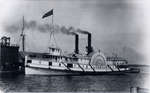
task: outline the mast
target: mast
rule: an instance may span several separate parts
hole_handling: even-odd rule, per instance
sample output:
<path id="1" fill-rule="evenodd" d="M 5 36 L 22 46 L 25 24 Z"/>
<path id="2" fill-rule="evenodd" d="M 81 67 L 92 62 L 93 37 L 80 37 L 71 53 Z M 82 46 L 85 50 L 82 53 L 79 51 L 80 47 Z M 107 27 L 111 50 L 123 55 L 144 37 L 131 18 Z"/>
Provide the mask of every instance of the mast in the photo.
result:
<path id="1" fill-rule="evenodd" d="M 22 39 L 22 50 L 24 53 L 25 49 L 25 40 L 24 27 L 24 17 L 23 15 L 22 24 L 22 31 L 21 35 Z"/>

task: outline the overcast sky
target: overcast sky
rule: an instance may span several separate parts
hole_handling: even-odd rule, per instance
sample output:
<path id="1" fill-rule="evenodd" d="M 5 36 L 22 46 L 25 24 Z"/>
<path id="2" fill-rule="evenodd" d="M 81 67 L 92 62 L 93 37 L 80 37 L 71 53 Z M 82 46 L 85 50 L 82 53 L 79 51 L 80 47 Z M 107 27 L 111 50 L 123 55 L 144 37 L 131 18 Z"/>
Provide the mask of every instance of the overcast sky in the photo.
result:
<path id="1" fill-rule="evenodd" d="M 43 26 L 46 24 L 51 24 L 51 17 L 46 18 L 42 19 L 43 14 L 47 12 L 53 8 L 54 10 L 54 24 L 60 27 L 64 26 L 68 28 L 72 26 L 75 29 L 80 29 L 88 31 L 92 33 L 92 44 L 95 49 L 101 49 L 106 55 L 110 55 L 114 52 L 126 58 L 128 58 L 131 63 L 148 63 L 149 59 L 148 55 L 150 55 L 150 50 L 148 42 L 150 40 L 148 31 L 150 31 L 149 27 L 149 21 L 150 17 L 149 8 L 150 4 L 149 0 L 4 0 L 6 1 L 0 0 L 0 37 L 7 35 L 12 37 L 12 43 L 19 43 L 19 35 L 21 31 L 22 21 L 22 16 L 24 16 L 27 23 L 32 23 L 30 28 L 25 27 L 26 39 L 26 51 L 46 52 L 49 44 L 49 31 L 41 31 L 36 27 Z M 65 51 L 70 51 L 71 53 L 74 49 L 74 36 L 68 35 L 70 36 L 60 33 L 56 33 L 55 37 L 58 45 L 61 48 Z M 87 35 L 80 35 L 80 51 L 83 52 L 86 45 L 87 39 L 86 41 Z"/>

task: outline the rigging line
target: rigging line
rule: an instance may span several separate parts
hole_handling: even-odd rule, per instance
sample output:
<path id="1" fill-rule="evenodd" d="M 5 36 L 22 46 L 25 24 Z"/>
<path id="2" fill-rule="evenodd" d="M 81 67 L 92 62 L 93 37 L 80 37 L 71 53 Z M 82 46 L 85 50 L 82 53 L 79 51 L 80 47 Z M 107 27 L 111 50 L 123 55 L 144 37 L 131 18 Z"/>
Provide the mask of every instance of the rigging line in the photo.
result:
<path id="1" fill-rule="evenodd" d="M 51 46 L 51 41 L 52 35 L 52 31 L 50 31 L 50 42 L 49 40 L 50 44 Z"/>
<path id="2" fill-rule="evenodd" d="M 55 32 L 54 29 L 55 31 L 54 24 L 54 15 L 52 15 L 52 35 L 54 39 L 54 44 L 55 42 L 56 47 L 58 47 L 58 45 L 55 38 L 54 33 Z"/>
<path id="3" fill-rule="evenodd" d="M 49 43 L 50 41 L 50 45 L 51 47 L 52 40 L 53 28 L 53 23 L 52 25 L 52 29 L 50 24 L 50 40 Z"/>
<path id="4" fill-rule="evenodd" d="M 53 33 L 54 41 L 55 43 L 57 48 L 59 48 L 62 52 L 61 46 L 60 48 L 55 38 L 54 34 Z"/>
<path id="5" fill-rule="evenodd" d="M 57 45 L 55 46 L 59 48 L 57 42 L 56 41 L 56 37 L 55 39 L 54 32 L 55 32 L 54 29 L 55 31 L 54 26 L 54 13 L 52 16 L 52 29 L 50 28 L 51 29 L 50 32 L 51 30 L 50 35 L 50 43 L 53 43 L 51 41 L 53 37 L 54 39 L 54 44 Z"/>
<path id="6" fill-rule="evenodd" d="M 50 32 L 50 45 L 51 47 L 51 43 L 53 31 L 53 14 L 52 17 L 52 28 L 51 30 L 51 25 L 49 26 Z"/>
<path id="7" fill-rule="evenodd" d="M 56 47 L 58 47 L 54 34 L 53 32 L 54 43 L 56 44 Z"/>
<path id="8" fill-rule="evenodd" d="M 56 41 L 56 39 L 54 33 L 55 35 L 54 31 L 55 33 L 54 29 L 55 31 L 54 26 L 53 24 L 53 34 L 52 35 L 54 39 L 54 44 L 55 42 L 56 47 L 58 47 L 58 45 Z"/>
<path id="9" fill-rule="evenodd" d="M 57 43 L 54 33 L 54 30 L 52 35 L 54 39 L 54 44 L 55 42 L 56 47 L 60 48 Z"/>
<path id="10" fill-rule="evenodd" d="M 58 47 L 57 46 L 56 40 L 54 34 L 55 31 L 53 30 L 55 30 L 54 27 L 54 22 L 53 18 L 54 20 L 54 15 L 52 15 L 52 33 L 53 31 L 52 35 L 54 39 L 54 46 Z"/>

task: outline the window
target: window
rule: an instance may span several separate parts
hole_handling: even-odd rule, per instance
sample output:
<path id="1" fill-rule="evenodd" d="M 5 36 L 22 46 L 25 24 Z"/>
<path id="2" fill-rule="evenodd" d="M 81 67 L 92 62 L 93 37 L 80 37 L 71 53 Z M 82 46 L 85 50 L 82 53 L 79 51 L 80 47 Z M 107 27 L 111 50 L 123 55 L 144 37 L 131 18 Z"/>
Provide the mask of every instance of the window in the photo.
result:
<path id="1" fill-rule="evenodd" d="M 68 62 L 67 67 L 72 68 L 73 66 L 74 65 L 69 63 Z"/>
<path id="2" fill-rule="evenodd" d="M 32 60 L 27 60 L 27 63 L 32 63 Z"/>
<path id="3" fill-rule="evenodd" d="M 33 58 L 37 56 L 35 55 L 29 55 L 29 57 L 33 57 Z"/>
<path id="4" fill-rule="evenodd" d="M 46 58 L 50 58 L 50 56 L 48 55 L 44 55 L 41 57 Z"/>
<path id="5" fill-rule="evenodd" d="M 61 63 L 59 63 L 59 66 L 61 66 Z"/>
<path id="6" fill-rule="evenodd" d="M 49 62 L 49 66 L 52 66 L 52 62 Z"/>
<path id="7" fill-rule="evenodd" d="M 88 65 L 86 65 L 86 70 L 88 67 Z"/>
<path id="8" fill-rule="evenodd" d="M 74 67 L 78 68 L 78 65 L 74 64 Z"/>

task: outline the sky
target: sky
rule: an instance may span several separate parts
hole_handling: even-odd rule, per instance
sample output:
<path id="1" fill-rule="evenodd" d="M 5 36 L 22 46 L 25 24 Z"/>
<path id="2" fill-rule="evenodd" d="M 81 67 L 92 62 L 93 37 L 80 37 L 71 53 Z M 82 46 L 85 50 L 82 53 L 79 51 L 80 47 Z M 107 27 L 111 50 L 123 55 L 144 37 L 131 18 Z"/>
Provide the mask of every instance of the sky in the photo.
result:
<path id="1" fill-rule="evenodd" d="M 92 33 L 92 45 L 95 50 L 100 49 L 107 56 L 111 56 L 113 52 L 120 56 L 128 59 L 130 63 L 146 64 L 150 64 L 150 57 L 149 59 L 150 51 L 149 43 L 150 37 L 150 29 L 148 20 L 150 19 L 150 14 L 148 11 L 150 8 L 150 0 L 4 0 L 6 1 L 0 0 L 0 13 L 1 11 L 0 20 L 0 38 L 4 35 L 12 37 L 10 42 L 20 44 L 20 36 L 22 25 L 22 17 L 24 16 L 26 24 L 25 26 L 26 42 L 26 51 L 43 52 L 47 52 L 49 46 L 52 42 L 49 41 L 50 37 L 50 31 L 49 27 L 52 23 L 52 18 L 51 16 L 44 19 L 41 18 L 44 14 L 54 8 L 54 14 L 53 21 L 54 19 L 55 30 L 60 30 L 61 27 L 64 27 L 68 29 L 73 26 L 75 32 L 78 28 Z M 55 34 L 55 38 L 58 46 L 65 51 L 74 52 L 74 36 L 65 34 L 58 31 Z M 87 42 L 87 35 L 83 35 L 79 34 L 80 40 L 79 48 L 80 52 L 84 53 Z"/>

